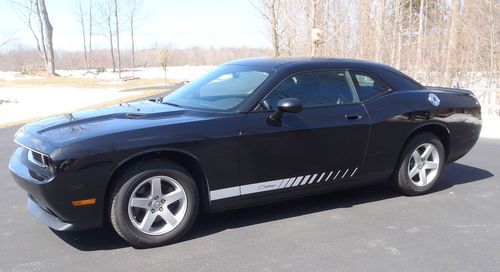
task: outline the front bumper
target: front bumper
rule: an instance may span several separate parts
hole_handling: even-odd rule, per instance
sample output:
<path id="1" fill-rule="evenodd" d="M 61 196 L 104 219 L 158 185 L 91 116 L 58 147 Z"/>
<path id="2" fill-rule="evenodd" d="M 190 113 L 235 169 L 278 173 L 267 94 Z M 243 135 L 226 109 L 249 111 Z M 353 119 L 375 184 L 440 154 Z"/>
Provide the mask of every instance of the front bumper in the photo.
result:
<path id="1" fill-rule="evenodd" d="M 59 231 L 67 231 L 75 229 L 75 225 L 73 224 L 61 221 L 57 216 L 44 209 L 40 206 L 33 200 L 29 197 L 27 206 L 30 213 L 43 223 L 50 227 L 52 229 Z"/>
<path id="2" fill-rule="evenodd" d="M 74 180 L 73 175 L 63 174 L 59 175 L 49 174 L 38 166 L 27 160 L 27 149 L 23 147 L 19 147 L 13 154 L 9 163 L 9 169 L 15 181 L 22 189 L 28 193 L 28 210 L 38 219 L 54 230 L 65 231 L 69 231 L 93 228 L 101 226 L 103 221 L 102 206 L 102 201 L 99 205 L 81 206 L 73 206 L 72 201 L 90 198 L 91 191 L 86 190 L 86 187 L 81 185 L 82 180 Z"/>

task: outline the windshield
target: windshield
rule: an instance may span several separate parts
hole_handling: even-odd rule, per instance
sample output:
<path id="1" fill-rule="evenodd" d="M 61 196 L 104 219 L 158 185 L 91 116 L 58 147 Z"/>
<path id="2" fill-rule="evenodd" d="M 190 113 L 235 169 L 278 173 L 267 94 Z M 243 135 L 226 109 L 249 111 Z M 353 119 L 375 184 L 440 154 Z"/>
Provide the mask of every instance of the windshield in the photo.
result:
<path id="1" fill-rule="evenodd" d="M 225 65 L 220 67 L 200 78 L 178 89 L 164 98 L 162 103 L 170 104 L 185 108 L 219 111 L 232 111 L 250 96 L 268 77 L 270 73 L 269 71 L 260 70 L 254 67 L 249 67 L 233 65 Z"/>

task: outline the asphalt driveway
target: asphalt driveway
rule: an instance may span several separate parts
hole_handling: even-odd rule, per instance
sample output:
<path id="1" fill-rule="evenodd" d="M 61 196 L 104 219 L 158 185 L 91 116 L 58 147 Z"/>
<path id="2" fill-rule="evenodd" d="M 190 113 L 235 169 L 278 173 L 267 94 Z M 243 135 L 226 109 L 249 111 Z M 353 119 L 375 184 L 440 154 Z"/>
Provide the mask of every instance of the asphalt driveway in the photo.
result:
<path id="1" fill-rule="evenodd" d="M 176 244 L 153 249 L 138 250 L 129 246 L 110 230 L 97 230 L 69 233 L 60 233 L 52 231 L 32 217 L 26 210 L 26 195 L 14 182 L 7 169 L 9 157 L 16 147 L 12 139 L 17 128 L 0 129 L 0 190 L 3 194 L 2 201 L 5 205 L 0 211 L 0 271 L 216 271 L 400 271 L 500 271 L 500 140 L 481 139 L 471 153 L 456 163 L 447 166 L 439 183 L 432 194 L 416 197 L 402 196 L 383 186 L 374 186 L 269 205 L 211 215 L 201 215 L 188 237 Z"/>

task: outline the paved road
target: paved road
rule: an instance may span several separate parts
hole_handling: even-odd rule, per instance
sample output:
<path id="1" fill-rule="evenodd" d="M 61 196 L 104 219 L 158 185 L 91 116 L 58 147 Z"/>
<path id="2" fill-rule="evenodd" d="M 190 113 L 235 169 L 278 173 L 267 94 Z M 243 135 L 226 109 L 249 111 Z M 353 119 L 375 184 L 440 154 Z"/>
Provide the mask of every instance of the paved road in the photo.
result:
<path id="1" fill-rule="evenodd" d="M 418 197 L 401 196 L 384 187 L 374 186 L 270 205 L 200 217 L 192 231 L 183 241 L 173 245 L 153 249 L 139 250 L 130 247 L 109 230 L 96 230 L 71 233 L 58 233 L 50 230 L 27 213 L 25 193 L 13 182 L 7 169 L 8 159 L 15 146 L 11 141 L 16 128 L 0 129 L 0 189 L 4 206 L 0 211 L 0 271 L 256 271 L 278 271 L 282 270 L 311 271 L 499 271 L 500 267 L 500 156 L 500 140 L 481 139 L 471 153 L 456 163 L 447 166 L 434 193 Z"/>

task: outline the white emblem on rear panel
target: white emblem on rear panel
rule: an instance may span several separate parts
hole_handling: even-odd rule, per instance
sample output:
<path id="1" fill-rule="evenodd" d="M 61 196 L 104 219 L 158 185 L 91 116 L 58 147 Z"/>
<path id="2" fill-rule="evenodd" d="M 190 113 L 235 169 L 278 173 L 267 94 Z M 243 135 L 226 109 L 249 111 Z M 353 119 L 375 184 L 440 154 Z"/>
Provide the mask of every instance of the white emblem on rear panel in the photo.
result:
<path id="1" fill-rule="evenodd" d="M 429 93 L 428 99 L 431 104 L 435 106 L 439 106 L 440 102 L 440 99 L 435 94 L 431 93 L 430 95 Z"/>

